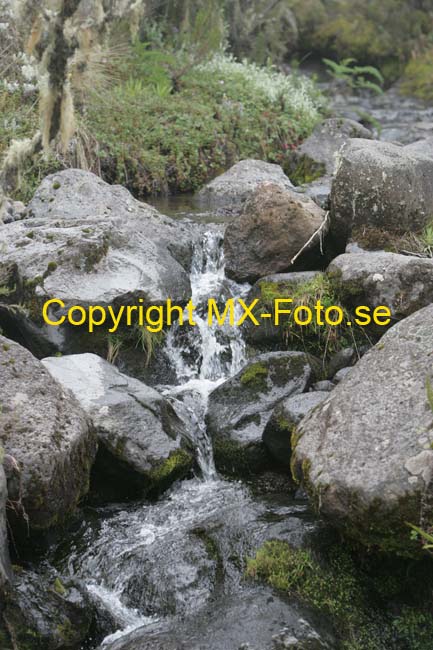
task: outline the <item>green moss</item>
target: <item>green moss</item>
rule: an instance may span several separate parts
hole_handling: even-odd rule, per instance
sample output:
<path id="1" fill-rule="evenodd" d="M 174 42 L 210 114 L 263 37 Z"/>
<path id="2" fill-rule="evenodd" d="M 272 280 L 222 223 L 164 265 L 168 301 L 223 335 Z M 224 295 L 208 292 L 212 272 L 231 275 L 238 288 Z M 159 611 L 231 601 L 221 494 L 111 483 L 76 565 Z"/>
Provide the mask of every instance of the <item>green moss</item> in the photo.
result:
<path id="1" fill-rule="evenodd" d="M 151 491 L 161 492 L 168 486 L 176 480 L 184 477 L 192 470 L 193 464 L 193 459 L 190 453 L 182 449 L 178 449 L 170 453 L 167 459 L 156 465 L 151 471 L 149 475 L 150 482 L 152 486 Z"/>
<path id="2" fill-rule="evenodd" d="M 67 590 L 66 589 L 59 578 L 57 577 L 54 582 L 53 587 L 54 590 L 57 594 L 61 596 L 65 596 L 67 594 Z"/>
<path id="3" fill-rule="evenodd" d="M 269 370 L 264 364 L 258 362 L 250 365 L 242 374 L 240 378 L 241 384 L 249 387 L 250 388 L 265 389 L 267 384 L 266 385 L 266 380 L 268 376 Z"/>
<path id="4" fill-rule="evenodd" d="M 261 472 L 269 468 L 271 464 L 266 450 L 261 443 L 246 445 L 241 445 L 234 440 L 227 437 L 218 436 L 213 439 L 213 449 L 216 467 L 220 471 L 227 476 L 248 478 Z"/>
<path id="5" fill-rule="evenodd" d="M 323 176 L 326 174 L 326 169 L 324 165 L 314 163 L 311 159 L 304 155 L 302 158 L 289 174 L 290 180 L 296 185 L 301 185 L 310 183 Z"/>
<path id="6" fill-rule="evenodd" d="M 385 598 L 407 597 L 409 589 L 416 589 L 416 580 L 425 572 L 425 567 L 414 568 L 412 577 L 408 578 L 405 566 L 396 564 L 390 565 L 374 557 L 357 564 L 351 553 L 336 542 L 321 551 L 320 560 L 311 549 L 294 549 L 286 541 L 267 541 L 259 550 L 254 558 L 247 562 L 247 575 L 251 578 L 265 581 L 275 588 L 296 597 L 328 618 L 335 628 L 342 648 L 346 650 L 384 650 L 406 648 L 410 650 L 425 650 L 430 646 L 421 644 L 431 638 L 433 619 L 428 603 L 416 602 L 416 606 L 398 605 L 394 600 L 393 615 L 387 610 Z M 428 586 L 423 584 L 423 598 L 427 595 Z M 390 575 L 395 575 L 396 580 L 389 580 Z"/>

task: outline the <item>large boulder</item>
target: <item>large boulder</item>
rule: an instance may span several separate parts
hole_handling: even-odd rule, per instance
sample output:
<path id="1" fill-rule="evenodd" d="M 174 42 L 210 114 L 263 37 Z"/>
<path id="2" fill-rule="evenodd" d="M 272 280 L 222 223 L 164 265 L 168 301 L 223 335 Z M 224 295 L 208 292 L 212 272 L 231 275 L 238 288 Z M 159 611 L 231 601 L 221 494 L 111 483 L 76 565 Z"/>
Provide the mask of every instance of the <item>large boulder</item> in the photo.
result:
<path id="1" fill-rule="evenodd" d="M 0 369 L 1 401 L 0 418 L 0 445 L 4 448 L 6 473 L 8 478 L 9 499 L 11 503 L 10 520 L 16 531 L 27 533 L 27 525 L 32 529 L 47 529 L 63 520 L 75 507 L 80 499 L 88 491 L 90 470 L 96 454 L 96 437 L 84 412 L 71 392 L 55 381 L 43 365 L 29 351 L 0 335 Z"/>
<path id="2" fill-rule="evenodd" d="M 332 188 L 331 197 L 331 210 L 330 233 L 337 250 L 342 252 L 349 238 L 354 238 L 372 228 L 399 234 L 419 231 L 430 221 L 433 213 L 433 185 L 431 181 L 433 174 L 433 138 L 410 145 L 402 146 L 390 143 L 363 139 L 350 140 L 340 151 L 338 168 Z"/>
<path id="3" fill-rule="evenodd" d="M 185 475 L 191 470 L 193 463 L 193 454 L 186 448 L 185 427 L 169 402 L 152 388 L 119 372 L 113 365 L 93 354 L 79 354 L 70 356 L 46 358 L 42 362 L 52 376 L 64 387 L 71 390 L 94 425 L 101 445 L 97 460 L 104 462 L 97 463 L 96 468 L 120 475 L 124 486 L 134 485 L 145 491 L 159 491 Z"/>
<path id="4" fill-rule="evenodd" d="M 407 555 L 417 552 L 420 547 L 412 541 L 407 522 L 428 528 L 433 522 L 433 414 L 426 387 L 426 381 L 433 376 L 432 358 L 433 344 L 433 305 L 429 305 L 390 329 L 374 347 L 355 365 L 324 402 L 302 420 L 295 435 L 292 462 L 294 475 L 303 482 L 319 512 L 347 536 L 371 548 Z"/>
<path id="5" fill-rule="evenodd" d="M 259 185 L 264 182 L 270 182 L 284 189 L 290 189 L 294 187 L 279 165 L 264 162 L 260 160 L 246 159 L 237 163 L 224 173 L 220 175 L 202 188 L 197 196 L 198 202 L 205 207 L 219 211 L 225 211 L 232 215 L 240 212 L 244 203 L 254 192 Z"/>
<path id="6" fill-rule="evenodd" d="M 304 392 L 313 380 L 314 372 L 312 366 L 314 362 L 307 354 L 300 352 L 273 352 L 259 355 L 237 374 L 222 384 L 210 394 L 207 415 L 208 431 L 212 439 L 216 464 L 218 468 L 227 473 L 247 473 L 259 471 L 267 466 L 270 460 L 262 443 L 262 434 L 276 404 L 291 395 Z"/>
<path id="7" fill-rule="evenodd" d="M 329 391 L 313 391 L 307 393 L 297 394 L 290 397 L 277 404 L 263 432 L 262 440 L 265 446 L 277 463 L 288 468 L 290 467 L 291 455 L 291 436 L 297 424 L 313 409 L 326 399 L 329 395 Z"/>
<path id="8" fill-rule="evenodd" d="M 342 146 L 350 139 L 360 138 L 369 139 L 373 137 L 372 133 L 358 122 L 348 119 L 338 117 L 325 120 L 317 125 L 311 134 L 292 154 L 290 178 L 296 183 L 308 183 L 321 176 L 332 176 L 336 169 L 338 161 L 338 153 Z"/>
<path id="9" fill-rule="evenodd" d="M 306 253 L 315 247 L 319 248 L 320 235 L 313 236 L 324 222 L 325 212 L 308 197 L 272 183 L 265 183 L 259 186 L 245 205 L 242 214 L 228 224 L 225 234 L 224 245 L 226 264 L 226 275 L 240 282 L 253 282 L 259 278 L 269 274 L 277 273 L 298 268 L 292 266 L 292 260 L 311 239 L 305 251 L 299 258 L 298 266 L 304 266 L 303 271 L 319 263 L 320 251 L 314 251 L 318 254 L 311 259 Z"/>
<path id="10" fill-rule="evenodd" d="M 4 453 L 2 448 L 0 448 L 0 602 L 1 600 L 1 595 L 5 586 L 9 581 L 11 577 L 11 567 L 9 555 L 7 526 L 6 511 L 6 507 L 8 495 L 6 478 L 2 463 Z"/>
<path id="11" fill-rule="evenodd" d="M 328 273 L 336 284 L 336 290 L 341 300 L 351 308 L 360 305 L 366 305 L 372 309 L 383 305 L 389 307 L 393 318 L 403 318 L 433 302 L 433 260 L 385 252 L 362 252 L 356 253 L 343 254 L 334 259 L 328 268 Z"/>
<path id="12" fill-rule="evenodd" d="M 159 304 L 171 298 L 174 304 L 185 304 L 190 297 L 189 267 L 193 235 L 190 225 L 174 221 L 158 213 L 154 208 L 135 200 L 124 187 L 109 185 L 90 172 L 73 169 L 49 176 L 42 182 L 28 208 L 26 218 L 0 227 L 0 276 L 10 291 L 5 300 L 11 304 L 20 304 L 28 308 L 30 317 L 25 321 L 22 311 L 10 311 L 3 316 L 9 331 L 20 330 L 24 340 L 35 346 L 35 325 L 52 346 L 42 346 L 38 356 L 45 356 L 55 349 L 65 350 L 66 324 L 55 328 L 43 324 L 41 311 L 43 303 L 51 298 L 61 299 L 67 307 L 74 305 L 95 305 L 136 304 L 141 297 L 146 305 Z M 76 334 L 78 327 L 69 327 L 68 335 Z"/>

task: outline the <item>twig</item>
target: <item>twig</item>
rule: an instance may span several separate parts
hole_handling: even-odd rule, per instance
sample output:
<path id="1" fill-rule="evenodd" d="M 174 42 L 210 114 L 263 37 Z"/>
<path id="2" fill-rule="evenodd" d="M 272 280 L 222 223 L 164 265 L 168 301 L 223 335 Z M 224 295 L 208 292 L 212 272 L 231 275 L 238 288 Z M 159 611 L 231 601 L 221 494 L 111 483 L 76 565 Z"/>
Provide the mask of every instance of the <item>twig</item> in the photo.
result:
<path id="1" fill-rule="evenodd" d="M 298 258 L 307 247 L 313 242 L 314 238 L 318 235 L 320 239 L 320 248 L 322 256 L 323 254 L 323 235 L 326 234 L 329 224 L 329 212 L 330 211 L 326 212 L 324 220 L 320 226 L 313 234 L 297 253 L 290 261 L 290 265 L 293 265 Z"/>

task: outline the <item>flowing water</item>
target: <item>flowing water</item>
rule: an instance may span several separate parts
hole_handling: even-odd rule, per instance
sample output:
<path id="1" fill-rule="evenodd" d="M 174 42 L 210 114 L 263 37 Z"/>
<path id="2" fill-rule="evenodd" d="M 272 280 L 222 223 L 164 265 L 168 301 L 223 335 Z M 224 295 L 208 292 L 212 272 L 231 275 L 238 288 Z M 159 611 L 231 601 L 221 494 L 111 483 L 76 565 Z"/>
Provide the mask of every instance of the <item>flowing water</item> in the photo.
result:
<path id="1" fill-rule="evenodd" d="M 197 454 L 199 470 L 195 478 L 177 483 L 155 503 L 143 502 L 85 510 L 79 526 L 69 537 L 51 548 L 47 562 L 78 581 L 86 590 L 99 613 L 99 628 L 84 648 L 106 647 L 115 650 L 173 650 L 181 646 L 189 649 L 236 650 L 244 646 L 266 650 L 278 647 L 274 638 L 293 634 L 318 641 L 314 648 L 334 647 L 320 623 L 292 602 L 287 602 L 264 588 L 247 583 L 243 578 L 246 559 L 268 538 L 282 538 L 299 547 L 317 531 L 318 525 L 303 498 L 294 498 L 286 491 L 264 495 L 239 482 L 225 480 L 218 475 L 213 462 L 212 447 L 206 432 L 205 417 L 209 393 L 219 384 L 240 370 L 246 359 L 246 352 L 239 328 L 208 327 L 206 301 L 212 297 L 221 306 L 229 297 L 243 297 L 250 287 L 238 285 L 225 277 L 221 225 L 209 223 L 201 242 L 194 250 L 191 271 L 192 302 L 196 307 L 194 328 L 173 326 L 167 335 L 164 353 L 170 361 L 172 381 L 158 387 L 187 423 Z M 364 110 L 384 124 L 383 138 L 405 140 L 433 132 L 433 113 L 416 104 L 402 101 L 394 106 L 395 94 L 389 93 L 385 97 L 354 104 L 346 97 L 341 102 L 341 112 L 356 118 Z M 195 219 L 202 224 L 210 220 L 201 214 Z M 411 136 L 405 135 L 410 123 Z"/>
<path id="2" fill-rule="evenodd" d="M 156 503 L 145 502 L 105 508 L 89 512 L 71 538 L 51 549 L 49 562 L 84 585 L 92 601 L 100 613 L 105 648 L 136 629 L 141 641 L 151 635 L 160 635 L 187 623 L 197 624 L 200 612 L 206 612 L 207 625 L 219 625 L 218 621 L 228 616 L 227 605 L 234 597 L 237 606 L 244 602 L 247 610 L 257 605 L 263 613 L 277 608 L 278 616 L 263 640 L 263 648 L 270 646 L 271 636 L 288 627 L 305 635 L 316 634 L 298 608 L 271 595 L 269 591 L 246 584 L 243 578 L 245 560 L 269 537 L 280 537 L 298 545 L 317 528 L 304 500 L 292 498 L 289 493 L 264 497 L 253 496 L 251 490 L 240 482 L 228 481 L 218 476 L 213 460 L 212 447 L 206 432 L 205 419 L 208 397 L 214 388 L 241 369 L 246 360 L 246 352 L 239 328 L 211 326 L 207 324 L 207 300 L 212 296 L 220 307 L 227 298 L 245 296 L 250 286 L 237 284 L 225 278 L 222 229 L 216 225 L 209 227 L 194 250 L 191 268 L 192 300 L 197 309 L 194 313 L 195 327 L 172 326 L 167 336 L 164 353 L 171 360 L 172 384 L 158 387 L 188 424 L 197 453 L 199 472 L 195 479 L 179 482 Z M 259 634 L 244 611 L 245 625 L 234 624 L 229 628 L 221 622 L 220 647 L 235 650 Z M 188 625 L 182 633 L 192 648 L 201 647 L 193 645 Z M 94 638 L 86 647 L 94 647 L 101 638 Z"/>

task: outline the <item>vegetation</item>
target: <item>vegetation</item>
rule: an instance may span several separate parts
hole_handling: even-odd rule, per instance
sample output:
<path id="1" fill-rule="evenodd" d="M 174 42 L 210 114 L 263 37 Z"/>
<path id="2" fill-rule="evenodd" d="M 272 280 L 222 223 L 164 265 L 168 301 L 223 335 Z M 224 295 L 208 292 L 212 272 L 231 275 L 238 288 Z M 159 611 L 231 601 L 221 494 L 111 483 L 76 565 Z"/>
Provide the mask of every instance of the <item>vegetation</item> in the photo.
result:
<path id="1" fill-rule="evenodd" d="M 320 357 L 326 362 L 328 356 L 343 348 L 352 346 L 356 347 L 369 341 L 363 329 L 354 325 L 354 316 L 342 303 L 339 295 L 338 288 L 332 279 L 324 273 L 319 273 L 312 278 L 304 282 L 298 283 L 259 281 L 260 293 L 260 301 L 254 310 L 259 314 L 265 310 L 273 314 L 275 299 L 291 297 L 293 302 L 289 307 L 294 311 L 297 307 L 305 306 L 315 313 L 315 307 L 319 301 L 325 310 L 335 306 L 343 310 L 344 315 L 341 325 L 333 326 L 329 324 L 319 325 L 316 318 L 312 318 L 311 323 L 304 326 L 298 326 L 290 317 L 285 320 L 280 329 L 283 341 L 289 349 L 302 349 L 312 354 Z M 331 319 L 336 317 L 330 314 Z M 350 322 L 351 326 L 346 325 Z"/>
<path id="2" fill-rule="evenodd" d="M 326 58 L 322 60 L 328 68 L 328 72 L 332 78 L 346 87 L 351 90 L 369 90 L 379 94 L 383 93 L 382 86 L 384 82 L 384 78 L 378 69 L 373 66 L 363 66 L 355 65 L 356 60 L 352 58 L 344 59 L 339 63 Z"/>
<path id="3" fill-rule="evenodd" d="M 379 1 L 349 0 L 290 0 L 290 4 L 297 18 L 300 34 L 299 43 L 301 52 L 307 54 L 311 52 L 339 60 L 351 57 L 365 65 L 372 65 L 379 68 L 388 82 L 394 81 L 401 75 L 407 62 L 416 51 L 420 51 L 428 43 L 432 36 L 432 3 L 419 0 L 383 0 Z"/>
<path id="4" fill-rule="evenodd" d="M 336 541 L 321 551 L 320 557 L 311 549 L 295 549 L 284 541 L 274 540 L 265 543 L 247 565 L 247 575 L 254 579 L 264 580 L 273 587 L 298 598 L 303 602 L 331 619 L 344 650 L 427 650 L 433 634 L 433 619 L 427 585 L 423 577 L 431 569 L 422 564 L 412 567 L 410 572 L 405 575 L 407 568 L 404 564 L 390 566 L 383 558 L 358 559 Z M 422 605 L 420 609 L 408 603 L 411 599 Z M 425 584 L 425 589 L 419 584 Z"/>
<path id="5" fill-rule="evenodd" d="M 404 94 L 415 96 L 423 100 L 429 101 L 433 101 L 433 46 L 421 54 L 413 58 L 406 67 L 401 88 Z"/>

